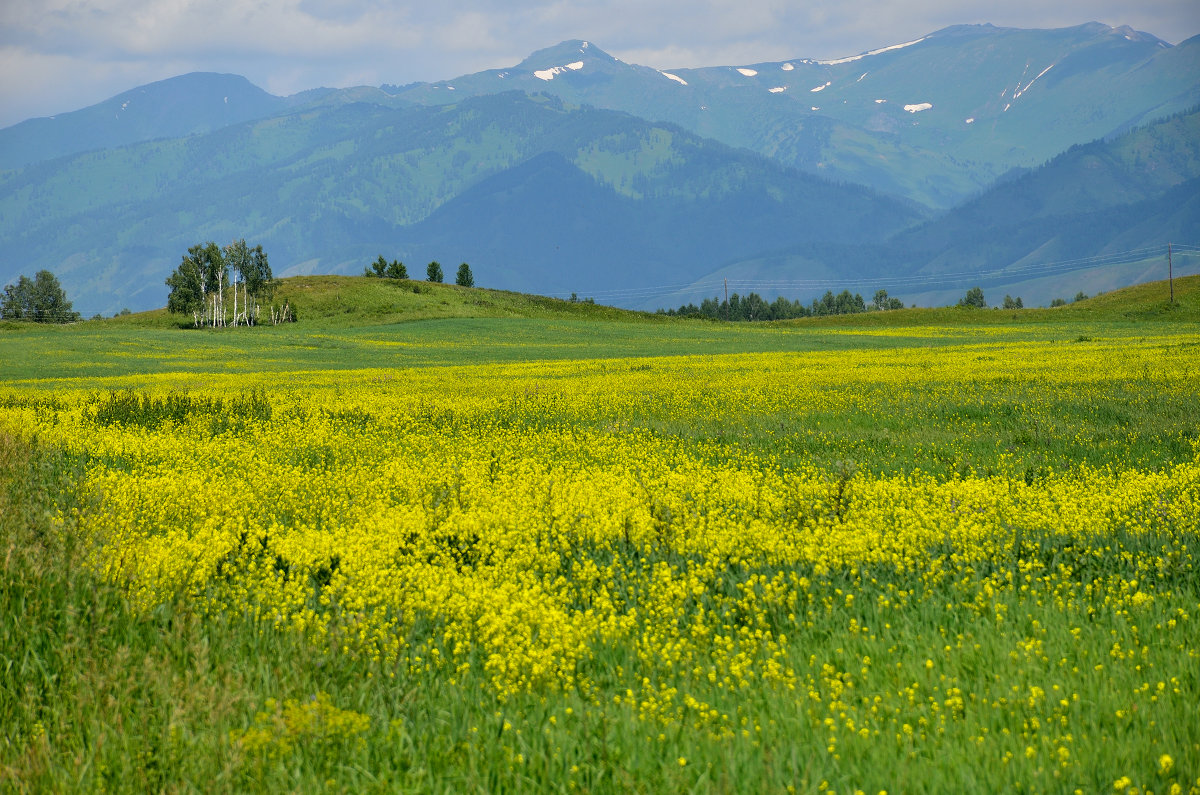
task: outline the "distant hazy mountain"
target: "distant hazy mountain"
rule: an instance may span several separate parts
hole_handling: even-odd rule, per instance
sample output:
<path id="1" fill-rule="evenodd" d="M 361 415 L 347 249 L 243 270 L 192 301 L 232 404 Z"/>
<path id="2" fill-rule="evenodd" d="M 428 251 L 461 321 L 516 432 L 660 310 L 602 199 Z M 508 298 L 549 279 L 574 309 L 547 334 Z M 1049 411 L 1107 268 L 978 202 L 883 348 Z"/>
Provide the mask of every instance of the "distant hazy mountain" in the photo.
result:
<path id="1" fill-rule="evenodd" d="M 1095 281 L 1088 293 L 1129 283 L 1143 272 L 1140 264 L 1118 269 L 1106 265 L 1102 273 L 1035 278 L 1028 273 L 1030 266 L 1091 258 L 1163 246 L 1169 242 L 1200 243 L 1200 109 L 1192 109 L 1109 140 L 1072 147 L 1043 166 L 1001 184 L 941 216 L 892 236 L 884 245 L 833 246 L 812 242 L 732 261 L 697 279 L 698 285 L 653 305 L 675 304 L 709 294 L 714 281 L 727 277 L 736 283 L 830 279 L 835 277 L 882 279 L 879 285 L 913 301 L 944 302 L 964 284 L 980 281 L 974 274 L 1009 271 L 989 278 L 988 284 L 1001 291 L 1025 288 L 1025 298 L 1043 302 L 1065 291 L 1065 284 L 1077 284 L 1067 296 Z M 954 273 L 953 288 L 939 287 Z M 805 294 L 821 293 L 822 287 L 811 287 Z M 1167 275 L 1163 267 L 1154 278 Z M 840 272 L 829 268 L 840 262 Z"/>
<path id="2" fill-rule="evenodd" d="M 43 268 L 54 270 L 83 313 L 164 305 L 165 279 L 189 245 L 211 239 L 223 244 L 239 237 L 264 245 L 277 273 L 357 273 L 380 253 L 421 266 L 430 259 L 472 261 L 479 284 L 533 291 L 565 290 L 599 283 L 637 287 L 688 278 L 742 252 L 805 240 L 852 236 L 880 239 L 921 219 L 914 208 L 859 187 L 834 184 L 684 131 L 616 112 L 567 106 L 556 99 L 511 92 L 446 106 L 401 109 L 378 104 L 325 102 L 285 115 L 224 127 L 213 132 L 70 155 L 0 175 L 0 240 L 4 247 L 0 281 Z"/>
<path id="3" fill-rule="evenodd" d="M 725 278 L 769 280 L 886 278 L 902 285 L 1160 243 L 1196 241 L 1200 130 L 1194 108 L 1200 105 L 1200 37 L 1174 47 L 1146 33 L 1094 24 L 1048 31 L 959 26 L 853 57 L 664 71 L 622 63 L 586 41 L 569 42 L 535 53 L 519 65 L 430 84 L 314 90 L 286 98 L 272 96 L 234 75 L 193 74 L 145 86 L 89 108 L 0 129 L 0 284 L 45 267 L 55 272 L 84 313 L 163 305 L 166 278 L 189 244 L 242 238 L 265 245 L 277 273 L 355 273 L 381 253 L 419 267 L 429 260 L 471 262 L 480 284 L 543 292 L 596 292 L 621 305 L 664 306 L 673 298 L 647 288 Z M 938 302 L 946 296 L 932 288 L 906 296 Z"/>
<path id="4" fill-rule="evenodd" d="M 948 207 L 975 193 L 1012 168 L 1035 166 L 1074 144 L 1120 133 L 1142 122 L 1183 110 L 1200 102 L 1200 36 L 1174 47 L 1150 34 L 1092 23 L 1058 30 L 1024 30 L 989 26 L 959 26 L 853 57 L 824 61 L 799 58 L 789 61 L 663 71 L 622 63 L 588 42 L 571 41 L 537 53 L 512 68 L 393 89 L 398 97 L 420 103 L 455 102 L 458 97 L 513 89 L 553 93 L 569 101 L 622 110 L 647 118 L 674 122 L 703 136 L 751 149 L 786 164 L 912 198 L 932 206 Z"/>
<path id="5" fill-rule="evenodd" d="M 266 117 L 284 109 L 290 104 L 289 100 L 271 95 L 238 75 L 193 73 L 139 87 L 87 108 L 46 118 L 30 119 L 0 131 L 0 170 L 8 170 L 69 154 L 124 145 L 159 138 L 172 138 L 210 131 L 247 120 Z"/>

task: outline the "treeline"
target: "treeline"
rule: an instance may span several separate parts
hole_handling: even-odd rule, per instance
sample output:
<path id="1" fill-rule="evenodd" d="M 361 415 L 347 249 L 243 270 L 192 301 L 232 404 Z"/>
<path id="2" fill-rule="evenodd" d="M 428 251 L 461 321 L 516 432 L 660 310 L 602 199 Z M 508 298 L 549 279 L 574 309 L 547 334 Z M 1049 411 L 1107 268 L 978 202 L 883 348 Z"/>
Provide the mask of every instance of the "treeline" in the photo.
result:
<path id="1" fill-rule="evenodd" d="M 381 253 L 376 260 L 364 269 L 363 275 L 367 277 L 378 278 L 401 279 L 406 280 L 410 278 L 405 264 L 397 260 L 393 260 L 389 263 Z M 458 267 L 455 284 L 465 287 L 474 287 L 474 277 L 469 265 L 464 262 Z M 434 283 L 442 283 L 444 279 L 444 272 L 439 262 L 433 261 L 426 266 L 426 281 Z"/>
<path id="2" fill-rule="evenodd" d="M 67 300 L 65 292 L 54 275 L 49 270 L 43 270 L 36 273 L 34 279 L 21 275 L 16 283 L 5 285 L 3 296 L 0 300 L 0 318 L 11 320 L 22 320 L 46 323 L 66 323 L 78 321 L 80 317 L 79 313 L 73 311 L 71 302 Z"/>
<path id="3" fill-rule="evenodd" d="M 171 288 L 167 307 L 169 312 L 193 316 L 195 326 L 221 327 L 259 324 L 263 304 L 273 298 L 275 284 L 267 256 L 260 244 L 251 249 L 242 238 L 222 248 L 211 242 L 190 247 L 177 268 L 165 282 Z M 269 304 L 268 317 L 272 324 L 295 321 L 295 312 L 286 299 L 281 307 Z"/>
<path id="4" fill-rule="evenodd" d="M 859 293 L 851 294 L 847 289 L 836 295 L 828 291 L 819 299 L 814 299 L 809 305 L 780 296 L 772 302 L 768 302 L 753 291 L 744 297 L 734 292 L 726 302 L 716 298 L 704 299 L 699 306 L 689 303 L 676 309 L 659 309 L 657 313 L 673 316 L 692 317 L 745 322 L 781 320 L 817 316 L 854 314 L 868 311 L 868 305 Z M 870 307 L 879 310 L 900 309 L 904 304 L 898 299 L 888 297 L 886 290 L 878 290 Z"/>

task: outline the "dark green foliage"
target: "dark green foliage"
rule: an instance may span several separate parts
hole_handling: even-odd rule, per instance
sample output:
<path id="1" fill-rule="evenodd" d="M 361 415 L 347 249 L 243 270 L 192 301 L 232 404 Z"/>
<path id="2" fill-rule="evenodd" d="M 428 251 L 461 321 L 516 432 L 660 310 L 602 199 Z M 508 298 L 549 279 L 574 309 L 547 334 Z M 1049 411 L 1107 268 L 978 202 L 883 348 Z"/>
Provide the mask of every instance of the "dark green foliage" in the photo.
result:
<path id="1" fill-rule="evenodd" d="M 972 308 L 986 308 L 987 304 L 982 289 L 978 287 L 973 287 L 968 290 L 964 298 L 959 300 L 957 305 L 961 307 Z"/>
<path id="2" fill-rule="evenodd" d="M 0 301 L 0 318 L 48 323 L 65 323 L 77 321 L 80 313 L 72 311 L 72 305 L 55 276 L 49 270 L 42 270 L 36 273 L 33 281 L 22 274 L 16 284 L 5 285 L 3 297 Z"/>
<path id="3" fill-rule="evenodd" d="M 217 325 L 225 325 L 224 290 L 231 286 L 245 297 L 239 314 L 232 321 L 237 325 L 239 315 L 248 326 L 257 323 L 257 306 L 260 301 L 270 299 L 274 288 L 274 280 L 267 256 L 260 244 L 251 249 L 243 239 L 237 239 L 223 249 L 213 242 L 191 246 L 178 267 L 165 281 L 170 289 L 166 308 L 173 314 L 192 314 L 198 326 L 207 321 Z M 230 268 L 235 280 L 230 284 Z"/>
<path id="4" fill-rule="evenodd" d="M 204 306 L 204 281 L 198 257 L 192 253 L 197 247 L 193 247 L 189 254 L 184 256 L 179 266 L 165 281 L 170 290 L 168 297 L 167 308 L 170 313 L 183 315 L 201 312 Z"/>
<path id="5" fill-rule="evenodd" d="M 249 251 L 249 258 L 245 265 L 245 269 L 239 273 L 248 294 L 256 300 L 261 299 L 265 300 L 269 299 L 274 287 L 273 275 L 266 255 L 261 245 L 257 245 Z"/>
<path id="6" fill-rule="evenodd" d="M 1008 310 L 1015 309 L 1019 309 L 1023 308 L 1023 301 L 1019 296 L 1014 299 L 1011 295 L 1006 294 L 1003 303 L 1003 308 Z"/>
<path id="7" fill-rule="evenodd" d="M 1090 297 L 1082 291 L 1078 291 L 1073 300 L 1073 302 L 1077 302 L 1086 300 Z"/>
<path id="8" fill-rule="evenodd" d="M 115 426 L 138 426 L 154 429 L 166 422 L 181 425 L 193 417 L 208 417 L 210 431 L 215 434 L 228 430 L 240 430 L 249 421 L 265 421 L 271 418 L 271 406 L 264 391 L 254 391 L 230 398 L 201 397 L 184 394 L 170 394 L 160 397 L 128 390 L 111 393 L 104 398 L 97 400 L 84 416 L 98 425 Z"/>
<path id="9" fill-rule="evenodd" d="M 464 262 L 459 266 L 456 276 L 456 284 L 465 287 L 474 287 L 474 280 L 472 272 L 468 264 Z"/>
<path id="10" fill-rule="evenodd" d="M 430 282 L 440 283 L 443 282 L 444 277 L 442 268 L 437 261 L 432 261 L 427 265 L 426 274 L 427 276 L 426 280 Z"/>
<path id="11" fill-rule="evenodd" d="M 206 244 L 193 246 L 189 250 L 189 255 L 195 258 L 201 273 L 203 288 L 206 293 L 216 292 L 223 288 L 228 279 L 228 268 L 222 251 L 215 242 L 210 241 Z"/>
<path id="12" fill-rule="evenodd" d="M 1050 305 L 1052 308 L 1056 307 L 1065 306 L 1067 303 L 1065 299 L 1059 298 L 1055 298 L 1051 301 Z"/>
<path id="13" fill-rule="evenodd" d="M 365 269 L 363 275 L 368 277 L 398 279 L 407 279 L 408 275 L 406 267 L 403 263 L 397 260 L 393 260 L 389 263 L 382 254 Z"/>
<path id="14" fill-rule="evenodd" d="M 889 310 L 904 309 L 903 300 L 896 298 L 889 298 L 887 291 L 883 289 L 879 289 L 876 293 L 873 299 L 873 305 L 876 310 L 884 311 Z"/>
<path id="15" fill-rule="evenodd" d="M 851 294 L 848 290 L 844 290 L 835 297 L 831 291 L 827 291 L 821 299 L 813 301 L 811 314 L 819 316 L 826 315 L 841 315 L 862 313 L 866 311 L 866 306 L 861 294 Z"/>
<path id="16" fill-rule="evenodd" d="M 857 314 L 866 311 L 866 305 L 860 294 L 851 294 L 847 289 L 835 296 L 830 290 L 820 299 L 815 299 L 810 306 L 780 296 L 773 302 L 769 303 L 756 293 L 752 292 L 743 297 L 734 292 L 726 303 L 716 298 L 703 300 L 699 306 L 691 303 L 681 306 L 677 309 L 659 310 L 659 314 L 750 322 L 783 320 L 813 316 Z M 894 306 L 889 303 L 889 308 L 902 308 L 902 304 L 896 299 Z"/>

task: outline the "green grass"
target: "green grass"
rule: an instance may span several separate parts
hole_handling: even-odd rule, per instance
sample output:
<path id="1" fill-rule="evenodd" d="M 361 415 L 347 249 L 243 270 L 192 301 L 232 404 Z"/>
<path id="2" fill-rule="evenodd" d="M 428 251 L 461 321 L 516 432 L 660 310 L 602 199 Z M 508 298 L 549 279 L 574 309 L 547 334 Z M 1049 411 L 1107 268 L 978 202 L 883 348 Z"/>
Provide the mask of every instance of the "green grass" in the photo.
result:
<path id="1" fill-rule="evenodd" d="M 288 300 L 297 307 L 299 323 L 219 330 L 190 328 L 191 321 L 161 310 L 63 326 L 0 322 L 0 382 L 92 378 L 102 387 L 105 378 L 174 371 L 197 373 L 455 365 L 472 363 L 791 351 L 812 351 L 956 344 L 987 339 L 988 330 L 1007 326 L 1027 340 L 1098 340 L 1140 336 L 1148 323 L 1200 323 L 1200 276 L 1176 280 L 1176 304 L 1163 302 L 1165 282 L 1141 285 L 1056 309 L 991 310 L 909 309 L 771 323 L 726 323 L 675 318 L 522 294 L 422 282 L 355 277 L 313 276 L 282 280 L 276 301 Z M 929 326 L 947 329 L 938 337 L 924 333 Z"/>
<path id="2" fill-rule="evenodd" d="M 1162 538 L 1115 534 L 1105 557 L 1080 562 L 1048 538 L 1031 538 L 1011 559 L 992 562 L 1030 587 L 1001 589 L 982 607 L 970 601 L 991 570 L 935 581 L 897 571 L 806 572 L 818 601 L 804 612 L 788 653 L 798 660 L 818 654 L 849 680 L 864 682 L 861 658 L 886 659 L 891 667 L 870 680 L 890 692 L 916 694 L 902 722 L 937 721 L 928 694 L 940 684 L 925 661 L 951 667 L 993 701 L 1025 699 L 1036 687 L 1068 702 L 1060 711 L 1083 729 L 1066 743 L 1076 766 L 1067 779 L 1023 759 L 1028 747 L 1020 726 L 978 704 L 974 720 L 952 725 L 937 757 L 907 750 L 903 738 L 840 739 L 835 760 L 799 700 L 763 691 L 739 692 L 737 699 L 771 720 L 749 730 L 758 742 L 754 750 L 689 726 L 648 725 L 626 704 L 597 705 L 572 692 L 549 700 L 535 692 L 499 704 L 480 675 L 451 682 L 349 657 L 243 615 L 209 616 L 181 597 L 143 613 L 84 566 L 74 523 L 87 506 L 76 487 L 88 462 L 0 429 L 0 791 L 464 791 L 717 792 L 851 790 L 952 792 L 1008 789 L 1112 792 L 1116 777 L 1127 774 L 1157 793 L 1175 779 L 1200 788 L 1200 746 L 1194 696 L 1200 684 L 1194 647 L 1166 629 L 1181 611 L 1200 612 L 1200 588 L 1193 569 L 1158 568 L 1153 587 L 1173 593 L 1136 614 L 1114 610 L 1099 595 L 1089 609 L 1049 610 L 1058 593 L 1019 563 L 1077 566 L 1069 578 L 1082 589 L 1104 577 L 1146 576 L 1129 561 L 1161 553 Z M 757 352 L 879 350 L 916 346 L 979 345 L 980 368 L 1012 341 L 1078 346 L 1134 344 L 1144 336 L 1194 333 L 1200 317 L 1200 276 L 1178 281 L 1175 307 L 1161 302 L 1161 284 L 1145 285 L 1054 310 L 912 310 L 761 325 L 676 320 L 507 293 L 343 277 L 297 277 L 280 291 L 298 306 L 299 324 L 251 329 L 185 330 L 162 312 L 56 328 L 6 324 L 0 330 L 0 384 L 14 400 L 37 401 L 66 380 L 96 389 L 99 406 L 108 390 L 160 372 L 194 372 L 198 386 L 210 374 L 587 359 Z M 997 382 L 956 394 L 894 393 L 884 384 L 861 395 L 861 409 L 810 418 L 805 428 L 783 415 L 721 416 L 683 427 L 648 405 L 640 416 L 620 418 L 658 435 L 715 442 L 714 454 L 743 447 L 794 461 L 847 462 L 881 473 L 919 466 L 949 480 L 986 465 L 1007 448 L 1030 476 L 1085 460 L 1100 467 L 1118 459 L 1157 469 L 1188 459 L 1200 427 L 1194 382 L 1195 348 L 1162 342 L 1163 370 L 1083 400 L 1027 383 Z M 1108 672 L 1114 640 L 1129 648 L 1154 647 L 1156 670 Z M 1004 734 L 1014 765 L 981 769 L 974 736 Z M 1165 671 L 1191 671 L 1158 702 L 1139 688 L 1157 686 Z M 635 652 L 618 647 L 604 663 L 611 671 L 633 667 Z M 1145 749 L 1171 749 L 1175 771 L 1162 773 Z M 629 373 L 652 395 L 654 360 Z M 736 702 L 715 689 L 698 695 L 730 709 Z M 1127 717 L 1140 708 L 1157 716 L 1151 729 Z M 1043 641 L 1035 655 L 1016 645 L 1030 636 Z M 828 702 L 833 680 L 810 684 Z M 850 618 L 875 632 L 847 635 Z M 737 583 L 761 572 L 730 571 Z M 1058 424 L 1039 429 L 1031 415 Z M 1038 746 L 1039 761 L 1057 751 Z M 1072 693 L 1052 690 L 1070 680 Z"/>

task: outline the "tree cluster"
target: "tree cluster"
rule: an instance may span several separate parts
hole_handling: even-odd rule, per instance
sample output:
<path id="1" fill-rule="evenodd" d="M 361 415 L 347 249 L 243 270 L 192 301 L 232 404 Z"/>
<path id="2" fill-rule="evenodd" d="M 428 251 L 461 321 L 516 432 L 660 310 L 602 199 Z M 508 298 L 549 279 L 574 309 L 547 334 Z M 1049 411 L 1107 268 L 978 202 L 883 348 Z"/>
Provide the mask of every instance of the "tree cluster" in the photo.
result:
<path id="1" fill-rule="evenodd" d="M 406 267 L 402 262 L 395 260 L 389 263 L 382 254 L 364 270 L 364 276 L 378 278 L 403 279 L 408 279 L 408 275 Z"/>
<path id="2" fill-rule="evenodd" d="M 242 238 L 222 248 L 212 241 L 190 247 L 177 268 L 165 282 L 171 288 L 167 308 L 172 314 L 192 314 L 195 326 L 225 327 L 232 325 L 258 325 L 263 301 L 270 301 L 274 290 L 274 281 L 269 263 L 261 245 L 250 248 Z M 269 306 L 269 319 L 274 324 L 294 320 L 294 312 L 286 300 L 281 308 Z"/>
<path id="3" fill-rule="evenodd" d="M 873 298 L 873 305 L 876 310 L 883 311 L 900 309 L 904 308 L 902 299 L 890 297 L 885 289 L 880 289 L 875 294 Z"/>
<path id="4" fill-rule="evenodd" d="M 978 287 L 974 287 L 969 289 L 965 296 L 957 302 L 957 306 L 968 308 L 987 308 L 986 300 L 982 289 Z"/>
<path id="5" fill-rule="evenodd" d="M 659 310 L 659 314 L 747 322 L 780 320 L 804 317 L 861 313 L 868 310 L 861 294 L 852 294 L 846 289 L 836 296 L 828 290 L 821 299 L 815 299 L 808 305 L 779 296 L 772 302 L 768 302 L 756 293 L 752 292 L 743 297 L 736 293 L 732 294 L 727 302 L 716 298 L 704 299 L 698 307 L 692 302 L 675 309 Z"/>
<path id="6" fill-rule="evenodd" d="M 21 274 L 16 284 L 5 285 L 3 296 L 0 300 L 0 318 L 47 323 L 67 323 L 79 320 L 79 313 L 73 311 L 71 302 L 67 300 L 65 292 L 54 275 L 49 270 L 43 270 L 36 273 L 33 280 Z"/>
<path id="7" fill-rule="evenodd" d="M 956 305 L 963 308 L 987 308 L 987 303 L 982 289 L 978 287 L 974 287 L 969 289 L 964 297 L 958 301 Z M 1008 310 L 1019 309 L 1023 308 L 1023 301 L 1019 296 L 1015 298 L 1010 295 L 1006 294 L 1002 304 L 1002 308 Z"/>
<path id="8" fill-rule="evenodd" d="M 382 254 L 365 269 L 363 275 L 367 277 L 378 278 L 405 279 L 409 278 L 406 266 L 397 260 L 390 261 L 390 264 Z M 464 262 L 459 267 L 456 274 L 456 284 L 465 287 L 474 287 L 474 279 L 470 266 Z M 444 279 L 444 273 L 441 264 L 435 260 L 426 265 L 426 281 L 433 283 L 442 283 Z"/>

